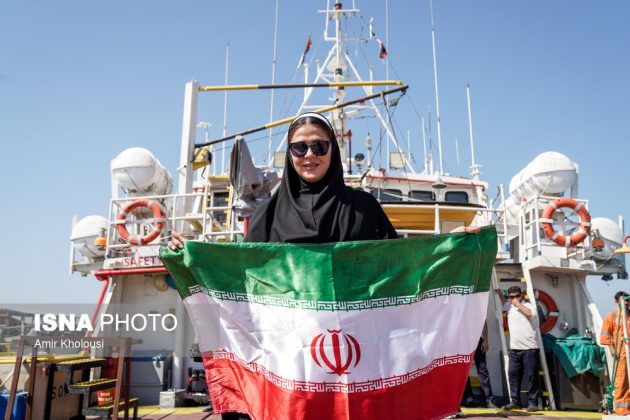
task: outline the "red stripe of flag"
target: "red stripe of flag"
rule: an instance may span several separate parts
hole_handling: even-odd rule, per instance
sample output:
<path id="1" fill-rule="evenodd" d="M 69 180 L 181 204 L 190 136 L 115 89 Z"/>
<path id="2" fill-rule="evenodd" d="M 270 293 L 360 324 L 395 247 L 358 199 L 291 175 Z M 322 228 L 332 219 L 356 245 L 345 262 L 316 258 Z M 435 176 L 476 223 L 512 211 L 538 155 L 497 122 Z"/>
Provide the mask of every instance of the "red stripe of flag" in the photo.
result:
<path id="1" fill-rule="evenodd" d="M 352 393 L 296 390 L 282 388 L 269 381 L 262 373 L 253 372 L 236 361 L 204 357 L 204 365 L 214 414 L 229 412 L 248 412 L 253 419 L 318 419 L 331 418 L 340 419 L 349 418 L 364 419 L 403 418 L 432 419 L 443 418 L 458 411 L 470 367 L 470 362 L 443 364 L 408 382 L 390 387 Z M 291 380 L 287 380 L 288 387 L 295 385 Z M 331 384 L 335 384 L 335 379 L 331 376 Z"/>

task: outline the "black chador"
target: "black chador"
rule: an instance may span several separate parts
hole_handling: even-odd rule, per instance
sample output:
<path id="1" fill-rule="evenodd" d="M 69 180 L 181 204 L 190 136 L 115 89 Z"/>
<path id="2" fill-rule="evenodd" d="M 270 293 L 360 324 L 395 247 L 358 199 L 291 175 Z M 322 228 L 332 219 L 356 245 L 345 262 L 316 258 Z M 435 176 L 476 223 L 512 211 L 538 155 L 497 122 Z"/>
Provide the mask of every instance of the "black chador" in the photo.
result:
<path id="1" fill-rule="evenodd" d="M 270 198 L 259 206 L 252 218 L 245 241 L 251 242 L 327 243 L 331 242 L 396 238 L 397 234 L 377 200 L 369 193 L 346 186 L 343 179 L 343 171 L 338 143 L 331 126 L 327 123 L 331 139 L 331 162 L 328 170 L 322 179 L 314 183 L 305 182 L 296 171 L 288 147 L 286 152 L 284 173 L 280 187 Z"/>

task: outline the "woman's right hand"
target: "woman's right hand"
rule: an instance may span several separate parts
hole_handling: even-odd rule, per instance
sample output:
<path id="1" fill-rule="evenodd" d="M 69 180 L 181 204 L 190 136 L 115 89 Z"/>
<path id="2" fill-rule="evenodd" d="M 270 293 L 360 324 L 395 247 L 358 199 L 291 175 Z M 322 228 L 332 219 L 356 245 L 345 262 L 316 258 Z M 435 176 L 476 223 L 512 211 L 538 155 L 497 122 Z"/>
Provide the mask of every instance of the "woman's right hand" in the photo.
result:
<path id="1" fill-rule="evenodd" d="M 184 244 L 183 244 L 186 240 L 182 234 L 181 234 L 177 232 L 173 231 L 171 232 L 172 238 L 168 243 L 168 248 L 174 251 L 184 248 Z"/>

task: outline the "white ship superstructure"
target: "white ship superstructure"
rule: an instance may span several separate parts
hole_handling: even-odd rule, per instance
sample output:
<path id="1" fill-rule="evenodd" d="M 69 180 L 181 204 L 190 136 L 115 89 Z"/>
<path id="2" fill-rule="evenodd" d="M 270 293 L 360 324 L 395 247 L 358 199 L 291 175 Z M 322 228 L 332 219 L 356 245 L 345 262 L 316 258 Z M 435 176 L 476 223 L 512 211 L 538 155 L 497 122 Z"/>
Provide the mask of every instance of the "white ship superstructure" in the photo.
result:
<path id="1" fill-rule="evenodd" d="M 579 197 L 577 164 L 556 151 L 543 153 L 514 177 L 506 193 L 501 185 L 497 201 L 488 199 L 488 184 L 480 179 L 479 166 L 473 158 L 473 172 L 470 177 L 452 176 L 425 163 L 425 168 L 414 168 L 387 119 L 376 106 L 373 98 L 345 107 L 335 107 L 349 101 L 347 87 L 358 83 L 367 97 L 379 94 L 373 89 L 380 85 L 405 85 L 397 81 L 375 81 L 372 76 L 361 77 L 342 44 L 350 39 L 341 32 L 340 18 L 358 13 L 356 8 L 346 9 L 339 3 L 326 9 L 326 39 L 332 46 L 322 64 L 317 66 L 315 79 L 310 81 L 305 70 L 304 101 L 285 121 L 305 110 L 325 110 L 337 131 L 345 166 L 347 185 L 368 190 L 380 200 L 388 216 L 401 236 L 441 234 L 460 226 L 495 224 L 499 235 L 499 250 L 493 283 L 495 287 L 505 289 L 511 285 L 520 285 L 527 290 L 530 300 L 539 305 L 544 325 L 541 332 L 563 337 L 573 332 L 593 334 L 601 327 L 601 317 L 586 287 L 588 275 L 627 277 L 624 261 L 613 253 L 623 243 L 623 223 L 601 218 L 575 220 L 574 210 L 588 214 L 588 201 Z M 120 316 L 142 313 L 159 315 L 174 314 L 179 327 L 172 331 L 143 331 L 132 334 L 143 341 L 133 349 L 144 354 L 162 354 L 172 362 L 172 371 L 150 386 L 140 383 L 132 384 L 131 395 L 141 395 L 141 403 L 156 403 L 159 388 L 186 388 L 188 369 L 200 369 L 200 364 L 190 357 L 195 343 L 194 333 L 183 305 L 158 257 L 159 248 L 167 243 L 173 230 L 183 232 L 189 239 L 210 242 L 239 240 L 247 230 L 247 219 L 235 204 L 239 197 L 230 178 L 238 174 L 220 173 L 216 145 L 235 136 L 197 143 L 199 97 L 218 89 L 190 81 L 185 86 L 180 159 L 176 174 L 176 192 L 170 174 L 150 151 L 138 148 L 127 149 L 113 160 L 111 165 L 112 193 L 108 218 L 90 216 L 77 222 L 73 228 L 71 270 L 92 275 L 105 284 L 96 312 Z M 495 394 L 506 396 L 507 344 L 498 297 L 491 295 L 488 313 L 491 346 L 489 362 Z M 352 121 L 366 112 L 379 121 L 390 145 L 386 169 L 374 167 L 372 140 L 366 141 L 367 156 L 352 153 Z M 566 389 L 553 386 L 551 372 L 558 372 L 543 355 L 541 359 L 546 385 L 545 400 L 550 408 L 580 408 L 580 403 L 568 401 Z M 331 105 L 315 105 L 308 102 L 315 85 L 326 85 L 332 89 Z M 273 171 L 281 175 L 281 160 L 266 156 L 269 165 L 260 168 L 260 177 L 273 182 Z M 111 325 L 95 331 L 94 336 L 119 335 Z M 545 237 L 545 228 L 571 240 L 563 242 Z M 277 145 L 275 157 L 283 155 L 286 138 Z M 568 384 L 569 388 L 582 392 L 579 384 Z M 589 399 L 582 408 L 595 408 Z M 276 125 L 266 124 L 260 129 L 267 129 Z M 548 210 L 555 205 L 558 211 Z"/>

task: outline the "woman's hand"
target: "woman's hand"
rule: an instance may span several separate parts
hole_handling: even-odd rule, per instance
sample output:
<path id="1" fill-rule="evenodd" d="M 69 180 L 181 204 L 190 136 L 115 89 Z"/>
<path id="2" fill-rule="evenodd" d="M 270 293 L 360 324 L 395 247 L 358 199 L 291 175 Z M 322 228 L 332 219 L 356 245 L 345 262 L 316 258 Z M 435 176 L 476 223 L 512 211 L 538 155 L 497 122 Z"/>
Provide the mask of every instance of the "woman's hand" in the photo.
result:
<path id="1" fill-rule="evenodd" d="M 478 226 L 460 226 L 450 231 L 450 233 L 463 233 L 472 234 L 477 233 L 482 229 Z"/>
<path id="2" fill-rule="evenodd" d="M 171 232 L 172 238 L 168 243 L 168 248 L 174 251 L 184 248 L 184 244 L 183 244 L 186 240 L 182 234 L 181 234 L 177 232 L 173 231 Z"/>

